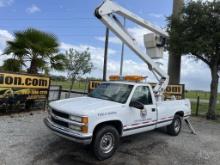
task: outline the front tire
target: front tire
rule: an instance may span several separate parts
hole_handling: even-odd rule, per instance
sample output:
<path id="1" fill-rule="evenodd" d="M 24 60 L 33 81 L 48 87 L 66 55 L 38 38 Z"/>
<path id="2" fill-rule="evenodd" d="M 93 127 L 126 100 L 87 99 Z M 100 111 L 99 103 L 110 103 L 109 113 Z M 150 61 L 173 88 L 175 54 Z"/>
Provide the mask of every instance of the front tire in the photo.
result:
<path id="1" fill-rule="evenodd" d="M 167 125 L 167 130 L 168 134 L 170 134 L 172 136 L 176 136 L 181 132 L 182 126 L 182 121 L 180 116 L 176 115 L 175 115 L 173 120 L 171 124 L 168 126 Z"/>
<path id="2" fill-rule="evenodd" d="M 109 158 L 114 154 L 118 147 L 119 143 L 119 134 L 116 128 L 111 126 L 105 126 L 101 128 L 95 133 L 95 136 L 93 140 L 93 151 L 95 155 L 98 160 L 104 160 Z"/>

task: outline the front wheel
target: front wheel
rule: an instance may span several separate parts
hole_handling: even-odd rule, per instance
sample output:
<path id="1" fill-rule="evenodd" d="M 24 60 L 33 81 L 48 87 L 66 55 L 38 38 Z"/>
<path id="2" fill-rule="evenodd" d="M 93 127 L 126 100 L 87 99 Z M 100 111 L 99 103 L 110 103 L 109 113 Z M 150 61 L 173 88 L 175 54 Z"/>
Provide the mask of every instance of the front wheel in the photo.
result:
<path id="1" fill-rule="evenodd" d="M 97 131 L 93 140 L 93 151 L 95 155 L 98 160 L 104 160 L 111 157 L 114 154 L 118 147 L 119 143 L 119 134 L 115 127 L 109 126 L 104 126 Z"/>
<path id="2" fill-rule="evenodd" d="M 175 115 L 173 120 L 171 124 L 168 126 L 167 125 L 167 130 L 168 134 L 173 135 L 171 136 L 176 136 L 180 133 L 182 126 L 182 121 L 180 116 L 176 115 Z"/>

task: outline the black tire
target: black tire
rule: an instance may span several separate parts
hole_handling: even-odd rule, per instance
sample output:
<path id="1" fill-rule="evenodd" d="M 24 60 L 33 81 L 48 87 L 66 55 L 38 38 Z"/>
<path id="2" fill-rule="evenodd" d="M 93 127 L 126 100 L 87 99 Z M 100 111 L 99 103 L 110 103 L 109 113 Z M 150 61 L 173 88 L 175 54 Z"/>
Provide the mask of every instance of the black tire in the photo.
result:
<path id="1" fill-rule="evenodd" d="M 92 148 L 95 155 L 98 160 L 104 160 L 110 158 L 114 154 L 118 147 L 119 143 L 119 139 L 120 137 L 118 132 L 116 128 L 112 126 L 103 126 L 95 132 L 95 134 L 92 145 Z"/>
<path id="2" fill-rule="evenodd" d="M 179 115 L 175 115 L 173 120 L 171 124 L 168 126 L 167 125 L 167 130 L 168 134 L 172 136 L 176 136 L 181 132 L 182 126 L 182 120 L 180 116 Z"/>

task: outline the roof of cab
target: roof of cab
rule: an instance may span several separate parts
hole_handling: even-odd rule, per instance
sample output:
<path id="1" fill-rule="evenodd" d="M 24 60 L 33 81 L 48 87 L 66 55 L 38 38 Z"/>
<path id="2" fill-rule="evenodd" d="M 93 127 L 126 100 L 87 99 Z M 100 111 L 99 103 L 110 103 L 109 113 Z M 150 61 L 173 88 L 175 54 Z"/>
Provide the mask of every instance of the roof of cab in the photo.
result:
<path id="1" fill-rule="evenodd" d="M 150 85 L 147 83 L 138 82 L 126 81 L 107 81 L 102 83 L 107 83 L 105 82 L 109 83 L 113 83 L 122 84 L 135 85 L 144 85 L 142 84 L 146 85 Z"/>

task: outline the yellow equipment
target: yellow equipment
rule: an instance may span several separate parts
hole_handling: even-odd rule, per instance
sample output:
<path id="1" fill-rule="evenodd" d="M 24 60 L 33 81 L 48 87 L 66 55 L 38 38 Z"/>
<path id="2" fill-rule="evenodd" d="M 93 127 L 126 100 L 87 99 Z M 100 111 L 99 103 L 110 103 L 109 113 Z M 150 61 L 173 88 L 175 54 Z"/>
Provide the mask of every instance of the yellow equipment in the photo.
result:
<path id="1" fill-rule="evenodd" d="M 121 78 L 119 78 L 121 77 L 117 75 L 113 75 L 109 77 L 109 80 L 112 81 L 120 81 L 118 80 L 132 81 L 139 82 L 145 80 L 146 77 L 135 75 L 128 75 Z"/>

